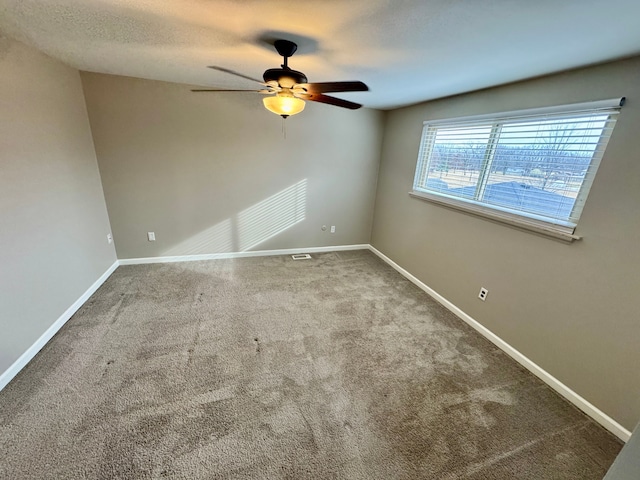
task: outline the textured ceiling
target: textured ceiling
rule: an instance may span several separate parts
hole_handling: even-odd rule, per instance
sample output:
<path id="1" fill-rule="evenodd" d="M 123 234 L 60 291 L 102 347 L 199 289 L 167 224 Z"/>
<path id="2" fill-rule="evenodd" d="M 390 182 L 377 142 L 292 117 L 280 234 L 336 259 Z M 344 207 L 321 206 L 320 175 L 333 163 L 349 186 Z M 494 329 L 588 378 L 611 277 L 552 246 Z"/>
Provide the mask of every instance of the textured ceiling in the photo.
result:
<path id="1" fill-rule="evenodd" d="M 0 31 L 81 70 L 224 88 L 254 88 L 251 82 L 205 67 L 217 64 L 259 78 L 265 69 L 279 66 L 282 61 L 268 41 L 284 37 L 299 42 L 299 50 L 289 63 L 292 68 L 303 71 L 311 81 L 363 80 L 372 91 L 339 95 L 370 107 L 387 109 L 640 53 L 640 0 L 299 0 L 295 2 L 278 0 L 0 0 Z"/>

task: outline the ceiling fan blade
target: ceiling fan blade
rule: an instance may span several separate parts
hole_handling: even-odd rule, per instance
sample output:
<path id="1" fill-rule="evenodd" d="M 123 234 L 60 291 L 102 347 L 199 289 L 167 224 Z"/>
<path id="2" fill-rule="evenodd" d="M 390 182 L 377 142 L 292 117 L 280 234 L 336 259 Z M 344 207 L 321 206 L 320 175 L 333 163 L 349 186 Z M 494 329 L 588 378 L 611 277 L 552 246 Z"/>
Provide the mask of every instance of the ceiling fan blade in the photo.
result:
<path id="1" fill-rule="evenodd" d="M 362 82 L 358 81 L 344 81 L 342 82 L 326 82 L 314 83 L 296 84 L 293 89 L 302 89 L 307 93 L 312 94 L 332 92 L 344 92 L 365 91 L 369 90 L 368 86 Z"/>
<path id="2" fill-rule="evenodd" d="M 306 100 L 333 105 L 354 110 L 362 107 L 362 105 L 360 104 L 337 98 L 321 94 L 310 94 L 294 93 L 294 96 Z"/>
<path id="3" fill-rule="evenodd" d="M 208 68 L 226 73 L 233 75 L 252 81 L 262 84 L 264 84 L 263 80 L 256 79 L 232 70 L 225 68 L 217 66 L 208 66 Z"/>
<path id="4" fill-rule="evenodd" d="M 268 94 L 275 93 L 271 90 L 256 90 L 236 89 L 192 89 L 191 92 L 246 92 L 261 93 Z"/>

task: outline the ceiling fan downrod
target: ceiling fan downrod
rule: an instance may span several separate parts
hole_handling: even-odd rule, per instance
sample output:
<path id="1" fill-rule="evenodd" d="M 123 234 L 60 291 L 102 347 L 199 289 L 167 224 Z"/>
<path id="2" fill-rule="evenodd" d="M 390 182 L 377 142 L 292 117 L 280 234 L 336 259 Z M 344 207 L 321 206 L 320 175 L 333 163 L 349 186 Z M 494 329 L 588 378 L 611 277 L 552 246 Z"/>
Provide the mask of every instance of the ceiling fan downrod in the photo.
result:
<path id="1" fill-rule="evenodd" d="M 289 69 L 288 64 L 288 58 L 292 56 L 297 50 L 297 44 L 291 41 L 287 40 L 280 39 L 274 41 L 274 46 L 280 56 L 284 57 L 284 63 L 280 66 L 284 69 Z"/>

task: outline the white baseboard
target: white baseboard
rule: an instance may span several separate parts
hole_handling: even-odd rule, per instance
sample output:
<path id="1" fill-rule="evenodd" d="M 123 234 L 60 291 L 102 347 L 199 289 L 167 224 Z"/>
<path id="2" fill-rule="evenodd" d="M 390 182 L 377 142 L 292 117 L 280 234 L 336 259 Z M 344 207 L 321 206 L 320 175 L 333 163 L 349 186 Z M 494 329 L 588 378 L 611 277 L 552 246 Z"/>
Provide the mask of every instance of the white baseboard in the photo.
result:
<path id="1" fill-rule="evenodd" d="M 499 337 L 438 293 L 429 287 L 417 278 L 374 247 L 368 246 L 372 252 L 437 301 L 468 324 L 512 358 L 540 379 L 566 399 L 624 442 L 629 440 L 631 432 L 557 379 Z"/>
<path id="2" fill-rule="evenodd" d="M 368 250 L 371 245 L 365 244 L 350 245 L 300 248 L 287 249 L 269 250 L 224 253 L 170 256 L 122 259 L 119 260 L 120 265 L 130 265 L 180 262 L 236 258 L 266 256 L 287 255 L 306 253 L 317 253 L 338 251 L 361 250 Z"/>
<path id="3" fill-rule="evenodd" d="M 117 259 L 64 313 L 42 334 L 30 348 L 26 351 L 4 372 L 0 376 L 0 391 L 4 388 L 35 356 L 72 316 L 107 279 L 115 270 L 119 265 Z"/>

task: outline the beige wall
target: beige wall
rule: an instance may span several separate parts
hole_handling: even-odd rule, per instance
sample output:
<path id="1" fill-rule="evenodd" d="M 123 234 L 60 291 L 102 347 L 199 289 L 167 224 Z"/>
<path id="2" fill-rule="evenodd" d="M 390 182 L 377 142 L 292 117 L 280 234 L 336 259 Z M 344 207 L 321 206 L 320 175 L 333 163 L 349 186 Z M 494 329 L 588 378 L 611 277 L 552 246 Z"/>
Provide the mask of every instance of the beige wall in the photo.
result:
<path id="1" fill-rule="evenodd" d="M 372 237 L 373 245 L 589 401 L 630 430 L 640 419 L 640 316 L 638 312 L 640 283 L 640 57 L 629 60 L 427 103 L 390 112 L 386 123 Z M 435 119 L 611 98 L 625 96 L 629 99 L 620 116 L 577 229 L 583 240 L 572 244 L 566 244 L 409 197 L 419 145 L 423 120 Z M 481 285 L 489 289 L 488 300 L 483 303 L 477 297 Z"/>
<path id="2" fill-rule="evenodd" d="M 189 86 L 82 72 L 82 79 L 107 203 L 119 259 L 367 243 L 370 237 L 382 132 L 383 113 L 366 109 L 351 111 L 325 105 L 308 103 L 304 112 L 286 120 L 286 140 L 282 132 L 282 119 L 264 109 L 261 95 L 239 93 L 214 94 L 190 93 Z M 336 225 L 336 234 L 321 230 L 321 225 Z M 157 241 L 147 242 L 147 231 L 155 232 Z"/>
<path id="3" fill-rule="evenodd" d="M 79 72 L 19 43 L 0 37 L 0 344 L 0 374 L 4 371 L 42 335 L 115 261 L 115 251 L 106 239 L 110 229 L 88 121 Z"/>

